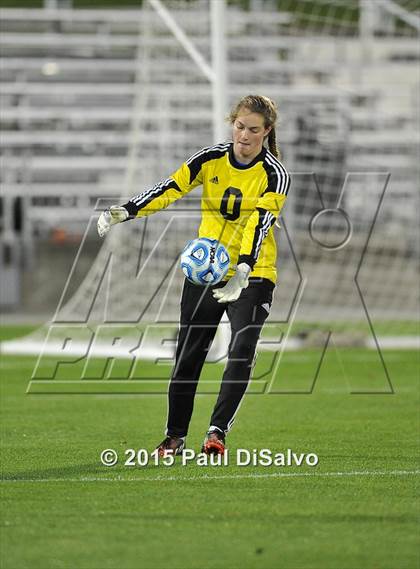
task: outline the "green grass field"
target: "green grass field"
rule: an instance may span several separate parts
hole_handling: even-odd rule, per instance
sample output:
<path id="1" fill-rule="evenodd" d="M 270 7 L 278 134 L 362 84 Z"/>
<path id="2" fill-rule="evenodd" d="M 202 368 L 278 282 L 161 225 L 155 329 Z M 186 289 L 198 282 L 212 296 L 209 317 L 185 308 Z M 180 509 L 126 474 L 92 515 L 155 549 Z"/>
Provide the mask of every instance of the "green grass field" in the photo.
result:
<path id="1" fill-rule="evenodd" d="M 347 377 L 359 376 L 360 384 L 384 387 L 383 378 L 375 377 L 374 353 L 361 349 L 350 349 L 338 358 L 334 349 L 328 350 L 312 394 L 260 394 L 257 389 L 246 397 L 228 439 L 231 465 L 200 467 L 194 464 L 167 466 L 127 467 L 121 463 L 107 468 L 100 463 L 100 451 L 113 447 L 123 460 L 125 448 L 152 450 L 161 439 L 166 412 L 165 395 L 105 395 L 25 394 L 34 366 L 35 358 L 3 356 L 1 365 L 2 475 L 1 569 L 40 568 L 171 568 L 414 569 L 419 565 L 418 515 L 419 503 L 415 484 L 419 481 L 418 356 L 411 351 L 390 351 L 383 354 L 395 393 L 353 395 Z M 317 453 L 319 460 L 318 466 L 237 466 L 233 458 L 237 448 Z M 291 353 L 282 369 L 289 386 L 307 384 L 319 354 L 313 350 Z M 198 395 L 187 446 L 198 451 L 214 401 L 214 395 Z M 269 365 L 269 352 L 259 355 L 260 370 Z M 5 328 L 3 338 L 12 337 L 26 330 Z M 204 371 L 203 386 L 211 373 Z M 145 370 L 154 364 L 144 363 Z"/>

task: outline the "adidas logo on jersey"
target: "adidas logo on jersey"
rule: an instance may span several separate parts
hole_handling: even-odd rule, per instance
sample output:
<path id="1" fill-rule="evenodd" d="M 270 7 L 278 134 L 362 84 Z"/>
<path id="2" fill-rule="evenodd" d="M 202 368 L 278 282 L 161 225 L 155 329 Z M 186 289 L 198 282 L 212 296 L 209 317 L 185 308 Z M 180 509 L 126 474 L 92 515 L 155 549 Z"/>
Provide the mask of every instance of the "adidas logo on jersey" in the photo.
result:
<path id="1" fill-rule="evenodd" d="M 217 184 L 219 183 L 218 176 L 214 176 L 216 177 L 211 178 L 210 181 L 212 183 Z"/>

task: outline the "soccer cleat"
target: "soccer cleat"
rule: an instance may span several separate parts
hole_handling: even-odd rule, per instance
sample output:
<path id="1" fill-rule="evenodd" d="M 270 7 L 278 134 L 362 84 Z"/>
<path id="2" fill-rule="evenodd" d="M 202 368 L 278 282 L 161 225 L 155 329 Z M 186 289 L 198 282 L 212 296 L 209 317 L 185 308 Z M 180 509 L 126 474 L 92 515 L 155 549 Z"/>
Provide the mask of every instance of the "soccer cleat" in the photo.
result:
<path id="1" fill-rule="evenodd" d="M 185 446 L 185 438 L 175 437 L 171 436 L 167 436 L 158 446 L 156 449 L 158 452 L 159 457 L 163 457 L 167 456 L 171 454 L 177 455 L 181 454 Z"/>
<path id="2" fill-rule="evenodd" d="M 209 455 L 212 454 L 218 454 L 223 455 L 225 451 L 225 435 L 223 431 L 214 429 L 207 432 L 201 451 L 202 452 Z"/>

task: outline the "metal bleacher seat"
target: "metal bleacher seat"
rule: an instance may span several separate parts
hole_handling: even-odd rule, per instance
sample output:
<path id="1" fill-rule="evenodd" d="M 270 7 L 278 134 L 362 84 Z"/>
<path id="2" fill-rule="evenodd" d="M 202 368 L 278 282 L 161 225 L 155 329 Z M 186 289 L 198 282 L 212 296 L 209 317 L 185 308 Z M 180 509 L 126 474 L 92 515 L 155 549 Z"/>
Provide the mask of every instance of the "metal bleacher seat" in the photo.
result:
<path id="1" fill-rule="evenodd" d="M 17 194 L 21 185 L 22 192 L 51 194 L 65 184 L 78 194 L 116 193 L 109 180 L 121 178 L 127 166 L 134 101 L 138 87 L 136 80 L 139 64 L 137 58 L 139 47 L 148 51 L 151 63 L 148 70 L 147 98 L 158 101 L 155 107 L 136 112 L 146 134 L 142 141 L 142 153 L 138 168 L 170 146 L 175 146 L 180 160 L 196 149 L 197 140 L 208 142 L 211 129 L 211 89 L 207 80 L 185 56 L 181 57 L 182 49 L 160 20 L 149 10 L 87 10 L 3 9 L 1 13 L 0 33 L 2 91 L 1 140 L 3 191 Z M 332 49 L 335 39 L 326 37 L 317 45 L 318 57 L 310 57 L 313 39 L 279 33 L 290 21 L 290 14 L 234 10 L 228 22 L 229 76 L 229 98 L 234 100 L 249 90 L 266 93 L 278 100 L 286 115 L 281 123 L 283 147 L 293 144 L 293 122 L 307 104 L 324 107 L 327 123 L 328 113 L 349 114 L 351 156 L 365 159 L 367 164 L 383 162 L 403 164 L 403 168 L 411 167 L 410 157 L 403 158 L 416 142 L 410 137 L 398 145 L 394 138 L 396 124 L 404 128 L 403 139 L 409 131 L 410 112 L 406 108 L 396 109 L 387 101 L 379 84 L 354 84 L 348 79 L 357 67 L 360 52 L 357 38 L 343 38 L 340 50 Z M 210 61 L 209 18 L 204 12 L 198 19 L 194 10 L 177 10 L 176 17 L 205 57 Z M 414 50 L 413 41 L 398 38 L 375 42 L 375 56 L 385 63 Z M 375 114 L 375 108 L 380 104 L 389 105 L 389 117 L 384 121 L 383 109 Z M 188 139 L 192 131 L 198 135 L 193 142 Z M 363 135 L 369 129 L 369 137 Z"/>

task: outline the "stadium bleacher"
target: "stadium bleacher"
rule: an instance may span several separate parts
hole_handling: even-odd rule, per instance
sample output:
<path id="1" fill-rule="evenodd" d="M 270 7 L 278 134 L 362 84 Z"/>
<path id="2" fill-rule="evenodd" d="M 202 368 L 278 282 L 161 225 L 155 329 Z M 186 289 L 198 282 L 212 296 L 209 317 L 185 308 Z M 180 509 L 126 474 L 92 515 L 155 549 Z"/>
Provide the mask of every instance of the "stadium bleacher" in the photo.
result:
<path id="1" fill-rule="evenodd" d="M 141 124 L 140 149 L 134 168 L 134 177 L 140 187 L 166 175 L 187 156 L 208 143 L 212 132 L 211 86 L 151 8 L 141 10 L 1 9 L 0 39 L 1 117 L 2 190 L 6 200 L 22 197 L 30 206 L 25 211 L 26 236 L 42 224 L 51 229 L 57 224 L 57 204 L 64 203 L 61 196 L 70 191 L 75 196 L 74 207 L 67 210 L 68 225 L 73 228 L 79 224 L 81 234 L 97 197 L 121 195 L 121 181 L 127 171 L 133 139 L 133 120 Z M 328 165 L 334 178 L 333 149 L 339 141 L 345 148 L 344 164 L 351 170 L 393 171 L 387 207 L 392 208 L 392 220 L 406 220 L 416 199 L 418 134 L 415 127 L 419 50 L 414 37 L 379 33 L 369 45 L 369 57 L 365 59 L 366 43 L 344 26 L 342 38 L 330 33 L 318 33 L 314 50 L 314 32 L 296 30 L 291 12 L 243 11 L 230 6 L 227 30 L 229 73 L 229 103 L 249 91 L 265 92 L 279 102 L 281 112 L 280 139 L 283 154 L 291 170 L 309 166 L 307 162 L 298 163 L 304 154 L 297 124 L 308 108 L 316 121 L 316 145 L 308 143 L 315 160 L 331 156 Z M 174 16 L 203 55 L 210 61 L 209 14 L 199 4 L 197 9 L 174 9 Z M 305 218 L 295 217 L 292 224 L 306 224 Z M 59 215 L 60 227 L 67 222 Z M 393 199 L 399 191 L 404 199 Z M 136 97 L 144 101 L 136 106 Z"/>

